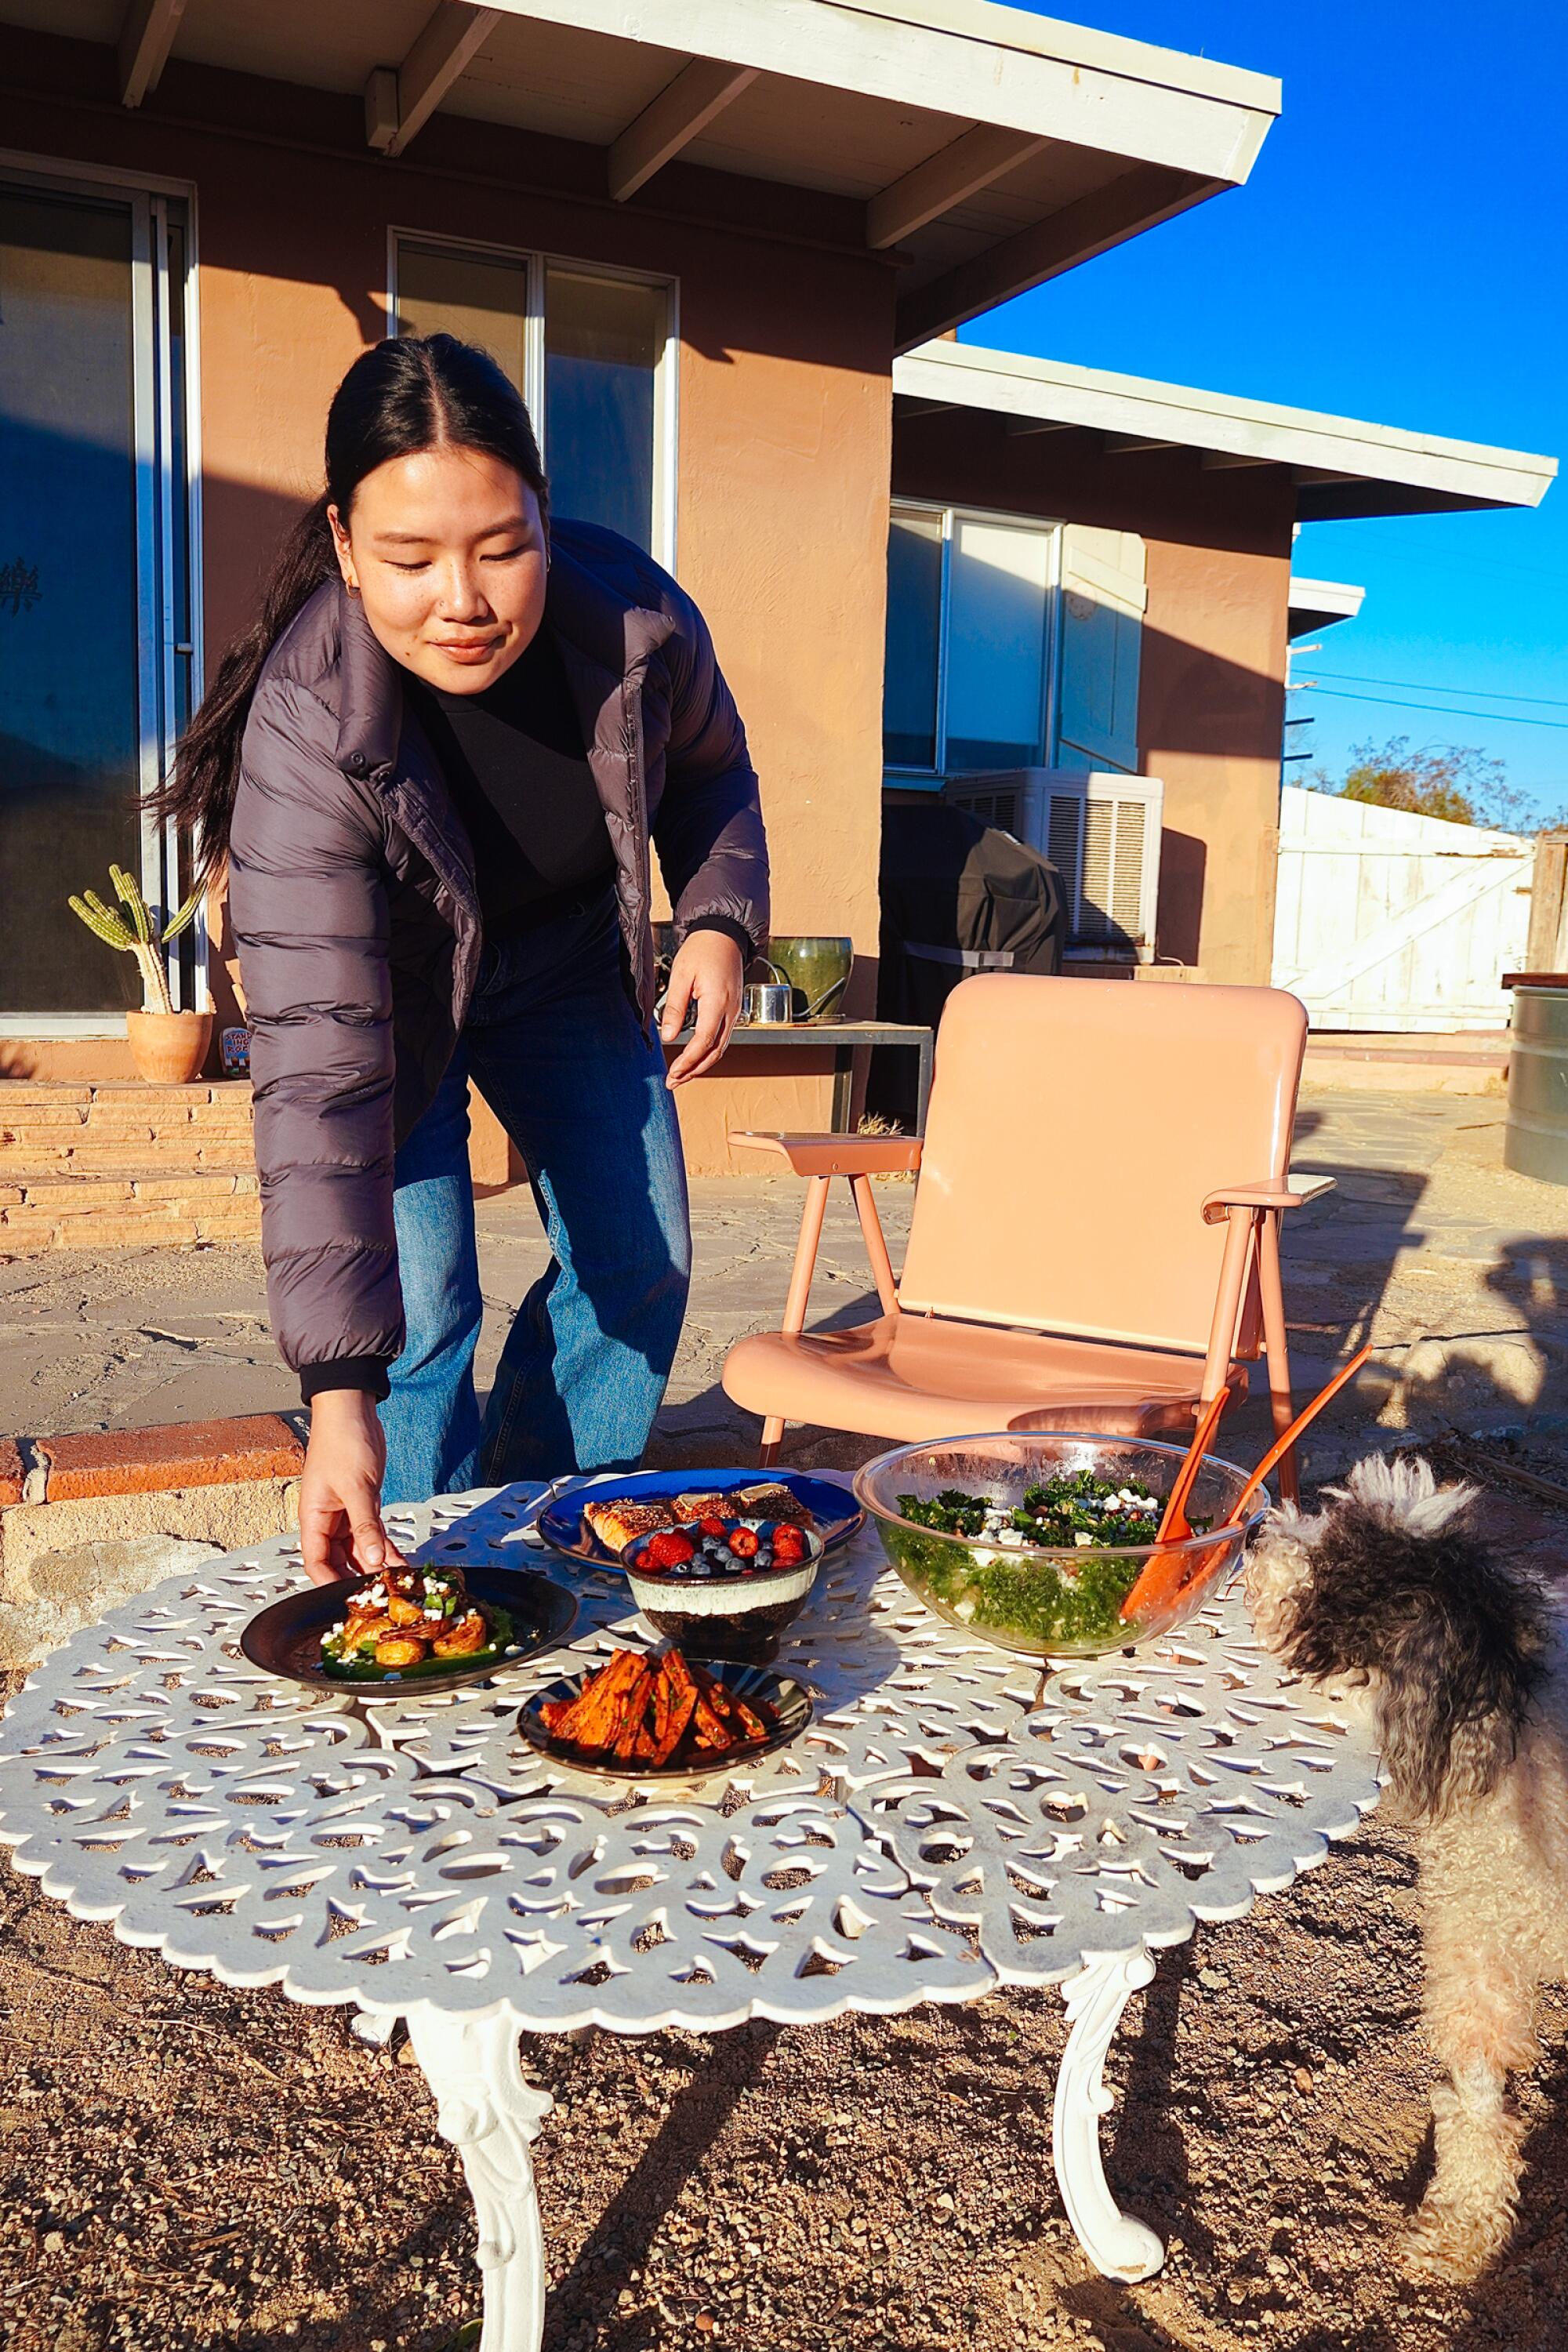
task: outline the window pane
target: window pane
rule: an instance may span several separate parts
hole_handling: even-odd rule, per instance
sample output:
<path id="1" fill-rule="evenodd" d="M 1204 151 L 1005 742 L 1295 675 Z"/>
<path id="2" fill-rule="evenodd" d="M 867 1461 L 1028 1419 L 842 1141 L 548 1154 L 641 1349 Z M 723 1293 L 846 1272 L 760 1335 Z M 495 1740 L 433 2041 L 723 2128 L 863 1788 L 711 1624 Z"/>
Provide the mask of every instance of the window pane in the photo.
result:
<path id="1" fill-rule="evenodd" d="M 132 217 L 130 206 L 0 187 L 0 853 L 10 888 L 0 943 L 0 1010 L 7 1013 L 92 1013 L 142 1002 L 133 960 L 96 940 L 63 905 L 68 891 L 107 890 L 110 859 L 139 868 L 138 572 L 135 509 Z"/>
<path id="2" fill-rule="evenodd" d="M 884 760 L 889 766 L 930 771 L 935 769 L 942 530 L 941 515 L 894 511 L 889 535 L 884 699 Z"/>
<path id="3" fill-rule="evenodd" d="M 519 390 L 525 391 L 525 331 L 529 275 L 525 259 L 466 253 L 459 250 L 405 244 L 399 247 L 397 264 L 398 333 L 406 336 L 447 332 L 486 349 L 498 362 Z"/>
<path id="4" fill-rule="evenodd" d="M 554 511 L 612 528 L 651 552 L 654 534 L 655 370 L 665 341 L 667 300 L 663 289 L 551 268 L 546 280 L 544 453 Z"/>
<path id="5" fill-rule="evenodd" d="M 1047 583 L 1051 566 L 1051 532 L 986 520 L 963 520 L 954 524 L 952 547 L 947 667 L 947 767 L 952 772 L 1041 763 Z"/>

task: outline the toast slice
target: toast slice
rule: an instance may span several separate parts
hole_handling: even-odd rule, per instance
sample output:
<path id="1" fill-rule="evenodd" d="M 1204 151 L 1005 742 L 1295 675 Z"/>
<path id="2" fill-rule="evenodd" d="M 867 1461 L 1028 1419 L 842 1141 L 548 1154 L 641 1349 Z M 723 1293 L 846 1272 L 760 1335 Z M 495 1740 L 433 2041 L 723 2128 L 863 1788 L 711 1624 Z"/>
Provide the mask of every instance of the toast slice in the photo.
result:
<path id="1" fill-rule="evenodd" d="M 581 1516 L 596 1538 L 617 1556 L 639 1538 L 658 1530 L 672 1528 L 676 1524 L 673 1515 L 664 1504 L 643 1504 L 624 1497 L 585 1502 Z"/>
<path id="2" fill-rule="evenodd" d="M 726 1496 L 719 1492 L 693 1492 L 676 1496 L 672 1506 L 676 1519 L 681 1525 L 691 1525 L 704 1517 L 734 1517 L 732 1512 L 726 1513 Z"/>
<path id="3" fill-rule="evenodd" d="M 791 1489 L 781 1484 L 764 1482 L 741 1489 L 729 1498 L 734 1514 L 747 1517 L 790 1523 L 808 1532 L 816 1529 L 815 1517 Z"/>

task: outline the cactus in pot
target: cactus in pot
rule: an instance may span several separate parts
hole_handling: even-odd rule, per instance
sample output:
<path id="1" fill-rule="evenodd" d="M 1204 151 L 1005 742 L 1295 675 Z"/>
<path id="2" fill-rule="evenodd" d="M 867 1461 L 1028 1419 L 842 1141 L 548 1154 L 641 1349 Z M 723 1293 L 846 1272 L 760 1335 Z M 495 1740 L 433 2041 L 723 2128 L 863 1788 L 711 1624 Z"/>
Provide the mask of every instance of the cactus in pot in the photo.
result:
<path id="1" fill-rule="evenodd" d="M 165 924 L 157 910 L 149 908 L 134 878 L 120 866 L 110 864 L 110 876 L 116 896 L 126 911 L 121 917 L 92 890 L 68 898 L 69 908 L 94 935 L 117 950 L 135 955 L 151 1008 L 126 1014 L 128 1037 L 140 1076 L 154 1083 L 182 1083 L 198 1075 L 211 1042 L 212 1013 L 174 1011 L 168 981 L 165 949 L 193 920 L 205 895 L 205 885 L 200 882 Z"/>

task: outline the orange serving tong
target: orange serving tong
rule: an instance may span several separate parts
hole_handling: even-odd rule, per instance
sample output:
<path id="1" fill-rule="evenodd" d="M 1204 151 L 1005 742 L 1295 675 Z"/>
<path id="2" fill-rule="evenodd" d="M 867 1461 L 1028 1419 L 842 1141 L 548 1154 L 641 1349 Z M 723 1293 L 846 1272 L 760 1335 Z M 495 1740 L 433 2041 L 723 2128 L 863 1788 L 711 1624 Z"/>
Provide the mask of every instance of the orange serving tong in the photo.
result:
<path id="1" fill-rule="evenodd" d="M 1309 1424 L 1361 1369 L 1373 1353 L 1373 1342 L 1366 1343 L 1307 1404 L 1268 1450 L 1241 1491 L 1226 1527 L 1212 1531 L 1216 1550 L 1238 1530 L 1247 1504 Z M 1121 1613 L 1124 1622 L 1172 1598 L 1182 1587 L 1205 1573 L 1214 1553 L 1205 1552 L 1182 1575 L 1182 1563 L 1173 1561 L 1169 1552 L 1154 1551 L 1122 1604 Z M 1159 1545 L 1178 1544 L 1191 1534 L 1184 1508 L 1207 1439 L 1228 1394 L 1223 1389 L 1209 1407 L 1173 1488 L 1156 1540 Z"/>
<path id="2" fill-rule="evenodd" d="M 1179 1469 L 1158 1528 L 1156 1541 L 1163 1544 L 1185 1540 L 1192 1532 L 1185 1507 L 1204 1457 L 1231 1397 L 1228 1383 L 1223 1383 L 1200 1417 L 1188 1451 Z"/>

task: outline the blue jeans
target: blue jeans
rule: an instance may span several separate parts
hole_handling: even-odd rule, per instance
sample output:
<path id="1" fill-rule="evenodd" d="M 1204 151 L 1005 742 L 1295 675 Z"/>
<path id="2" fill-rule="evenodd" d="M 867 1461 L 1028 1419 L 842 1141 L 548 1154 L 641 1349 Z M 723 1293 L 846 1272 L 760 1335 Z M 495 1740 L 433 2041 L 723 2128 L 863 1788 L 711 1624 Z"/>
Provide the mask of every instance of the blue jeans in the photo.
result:
<path id="1" fill-rule="evenodd" d="M 689 1278 L 690 1242 L 683 1159 L 660 1046 L 644 1036 L 623 985 L 614 898 L 561 916 L 486 950 L 466 1027 L 435 1099 L 395 1157 L 395 1213 L 406 1332 L 380 1413 L 388 1445 L 384 1502 L 411 1502 L 472 1486 L 638 1464 L 665 1388 L 682 1325 Z M 481 1425 L 472 1371 L 482 1312 L 468 1150 L 470 1076 L 522 1155 L 553 1261 L 521 1303 L 505 1344 Z"/>

